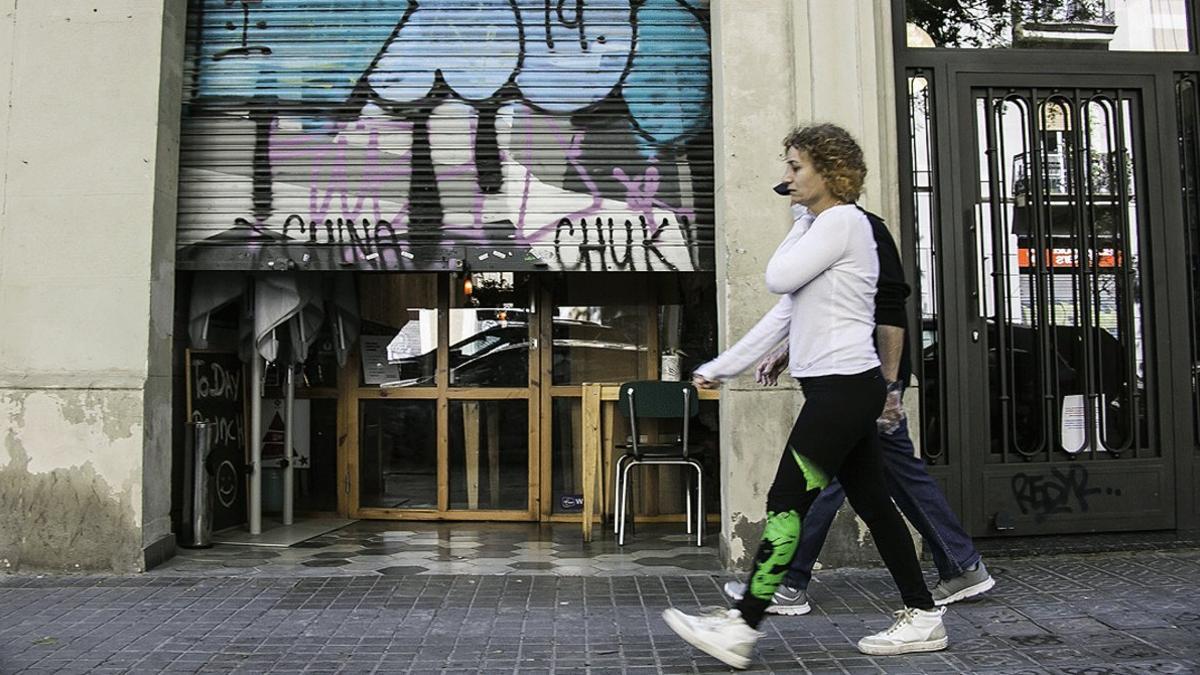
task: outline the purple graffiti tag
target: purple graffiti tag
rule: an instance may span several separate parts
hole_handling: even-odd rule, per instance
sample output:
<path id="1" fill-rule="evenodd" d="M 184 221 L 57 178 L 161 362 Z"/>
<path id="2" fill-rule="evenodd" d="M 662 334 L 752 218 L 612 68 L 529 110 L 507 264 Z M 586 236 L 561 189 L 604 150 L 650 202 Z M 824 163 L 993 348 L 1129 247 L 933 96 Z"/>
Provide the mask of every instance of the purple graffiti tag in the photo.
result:
<path id="1" fill-rule="evenodd" d="M 613 169 L 612 176 L 625 187 L 627 204 L 632 211 L 640 213 L 651 226 L 650 238 L 657 238 L 661 230 L 671 223 L 666 217 L 655 225 L 654 210 L 659 209 L 670 211 L 676 218 L 685 217 L 691 220 L 695 215 L 688 209 L 676 209 L 671 205 L 656 197 L 660 184 L 660 175 L 657 167 L 652 165 L 640 176 L 631 177 L 620 167 Z"/>
<path id="2" fill-rule="evenodd" d="M 338 136 L 334 142 L 326 135 L 300 134 L 294 135 L 280 134 L 273 139 L 271 151 L 273 163 L 279 166 L 289 165 L 304 168 L 308 175 L 309 189 L 308 220 L 317 223 L 340 218 L 351 221 L 368 216 L 377 222 L 383 219 L 381 196 L 387 183 L 402 180 L 410 175 L 411 152 L 401 155 L 390 155 L 381 149 L 380 133 L 386 131 L 408 131 L 412 124 L 401 122 L 388 122 L 381 124 L 360 119 L 351 123 L 340 123 L 334 127 Z M 352 157 L 349 140 L 342 133 L 366 133 L 367 139 L 364 150 Z M 352 166 L 359 166 L 357 187 L 347 168 Z M 340 209 L 334 214 L 335 202 Z"/>
<path id="3" fill-rule="evenodd" d="M 523 183 L 523 187 L 519 210 L 517 228 L 519 232 L 524 232 L 525 221 L 528 208 L 529 198 L 532 181 L 532 173 L 526 169 L 526 171 Z"/>
<path id="4" fill-rule="evenodd" d="M 592 203 L 587 207 L 559 217 L 537 229 L 529 239 L 534 240 L 542 240 L 551 230 L 555 230 L 556 239 L 562 222 L 586 217 L 594 214 L 601 209 L 603 201 L 601 195 L 601 191 L 588 174 L 586 169 L 579 160 L 583 153 L 581 143 L 584 135 L 572 132 L 569 144 L 565 140 L 563 134 L 555 131 L 551 134 L 556 143 L 562 151 L 567 164 L 574 170 L 586 187 L 592 198 Z"/>

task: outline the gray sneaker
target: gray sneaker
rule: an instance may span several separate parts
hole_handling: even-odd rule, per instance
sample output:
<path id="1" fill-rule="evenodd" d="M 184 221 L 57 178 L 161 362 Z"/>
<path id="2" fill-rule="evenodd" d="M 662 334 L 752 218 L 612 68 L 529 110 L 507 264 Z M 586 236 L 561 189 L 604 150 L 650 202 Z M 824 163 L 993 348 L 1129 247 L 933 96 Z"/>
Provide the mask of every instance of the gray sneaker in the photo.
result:
<path id="1" fill-rule="evenodd" d="M 935 606 L 943 606 L 982 594 L 994 587 L 995 581 L 987 570 L 985 565 L 981 561 L 960 575 L 949 579 L 941 579 L 931 591 Z"/>
<path id="2" fill-rule="evenodd" d="M 781 584 L 776 590 L 773 596 L 772 603 L 765 611 L 769 614 L 792 616 L 797 616 L 809 613 L 811 609 L 805 590 Z M 746 593 L 747 584 L 739 581 L 729 581 L 724 584 L 723 591 L 727 596 L 735 601 L 740 601 Z"/>

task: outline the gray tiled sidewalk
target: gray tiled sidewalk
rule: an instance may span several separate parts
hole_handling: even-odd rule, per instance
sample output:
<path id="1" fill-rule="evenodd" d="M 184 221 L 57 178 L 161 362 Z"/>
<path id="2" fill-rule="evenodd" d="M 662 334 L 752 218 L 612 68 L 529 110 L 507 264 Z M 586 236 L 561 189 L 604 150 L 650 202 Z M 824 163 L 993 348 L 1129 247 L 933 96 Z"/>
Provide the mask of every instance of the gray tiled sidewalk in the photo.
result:
<path id="1" fill-rule="evenodd" d="M 584 544 L 578 524 L 484 523 L 480 524 L 362 521 L 287 548 L 217 545 L 210 549 L 185 550 L 151 573 L 188 576 L 245 575 L 288 577 L 305 576 L 452 574 L 481 575 L 512 574 L 576 576 L 677 575 L 721 570 L 713 535 L 708 536 L 704 547 L 693 546 L 694 536 L 684 533 L 682 524 L 642 526 L 619 547 L 605 527 L 596 527 L 594 541 Z"/>
<path id="2" fill-rule="evenodd" d="M 0 577 L 0 673 L 36 672 L 465 673 L 668 673 L 725 672 L 719 663 L 687 647 L 670 633 L 657 615 L 670 602 L 686 608 L 722 604 L 719 574 L 588 576 L 527 575 L 515 572 L 505 575 L 318 576 L 288 579 L 263 575 L 188 577 L 165 573 L 128 577 Z M 986 599 L 954 606 L 948 615 L 952 647 L 940 654 L 884 658 L 860 656 L 852 645 L 857 638 L 887 625 L 894 594 L 882 569 L 821 571 L 811 590 L 816 608 L 810 616 L 770 620 L 758 651 L 757 672 L 883 673 L 1184 673 L 1200 671 L 1200 551 L 1192 550 L 1052 556 L 1021 560 L 989 559 L 999 584 Z"/>

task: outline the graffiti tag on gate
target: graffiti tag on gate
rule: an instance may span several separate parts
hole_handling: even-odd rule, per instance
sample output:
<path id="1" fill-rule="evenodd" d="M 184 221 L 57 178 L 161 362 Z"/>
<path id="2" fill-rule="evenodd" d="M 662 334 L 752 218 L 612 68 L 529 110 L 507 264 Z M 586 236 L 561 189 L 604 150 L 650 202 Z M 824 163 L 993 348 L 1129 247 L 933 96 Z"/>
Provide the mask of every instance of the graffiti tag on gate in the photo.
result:
<path id="1" fill-rule="evenodd" d="M 1023 515 L 1033 515 L 1036 522 L 1041 523 L 1048 517 L 1059 514 L 1084 513 L 1089 510 L 1089 498 L 1102 493 L 1120 496 L 1120 489 L 1089 487 L 1090 476 L 1086 467 L 1077 464 L 1068 468 L 1052 468 L 1048 474 L 1032 474 L 1020 473 L 1013 476 L 1011 482 L 1013 496 Z"/>

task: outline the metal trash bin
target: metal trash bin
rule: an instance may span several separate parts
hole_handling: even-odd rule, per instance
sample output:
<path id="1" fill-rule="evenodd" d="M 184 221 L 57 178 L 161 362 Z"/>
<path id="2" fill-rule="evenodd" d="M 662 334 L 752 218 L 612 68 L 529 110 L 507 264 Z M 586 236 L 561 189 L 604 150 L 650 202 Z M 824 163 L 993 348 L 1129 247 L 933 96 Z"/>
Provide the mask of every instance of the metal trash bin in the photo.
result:
<path id="1" fill-rule="evenodd" d="M 262 471 L 262 507 L 264 513 L 278 514 L 283 512 L 284 494 L 284 471 L 283 460 L 278 460 L 278 465 L 264 465 Z"/>
<path id="2" fill-rule="evenodd" d="M 189 439 L 191 447 L 188 456 L 191 474 L 187 479 L 191 488 L 188 503 L 191 534 L 181 545 L 188 548 L 207 548 L 212 546 L 212 529 L 214 505 L 213 482 L 213 474 L 209 459 L 216 425 L 211 422 L 199 421 L 190 423 L 191 431 Z"/>

